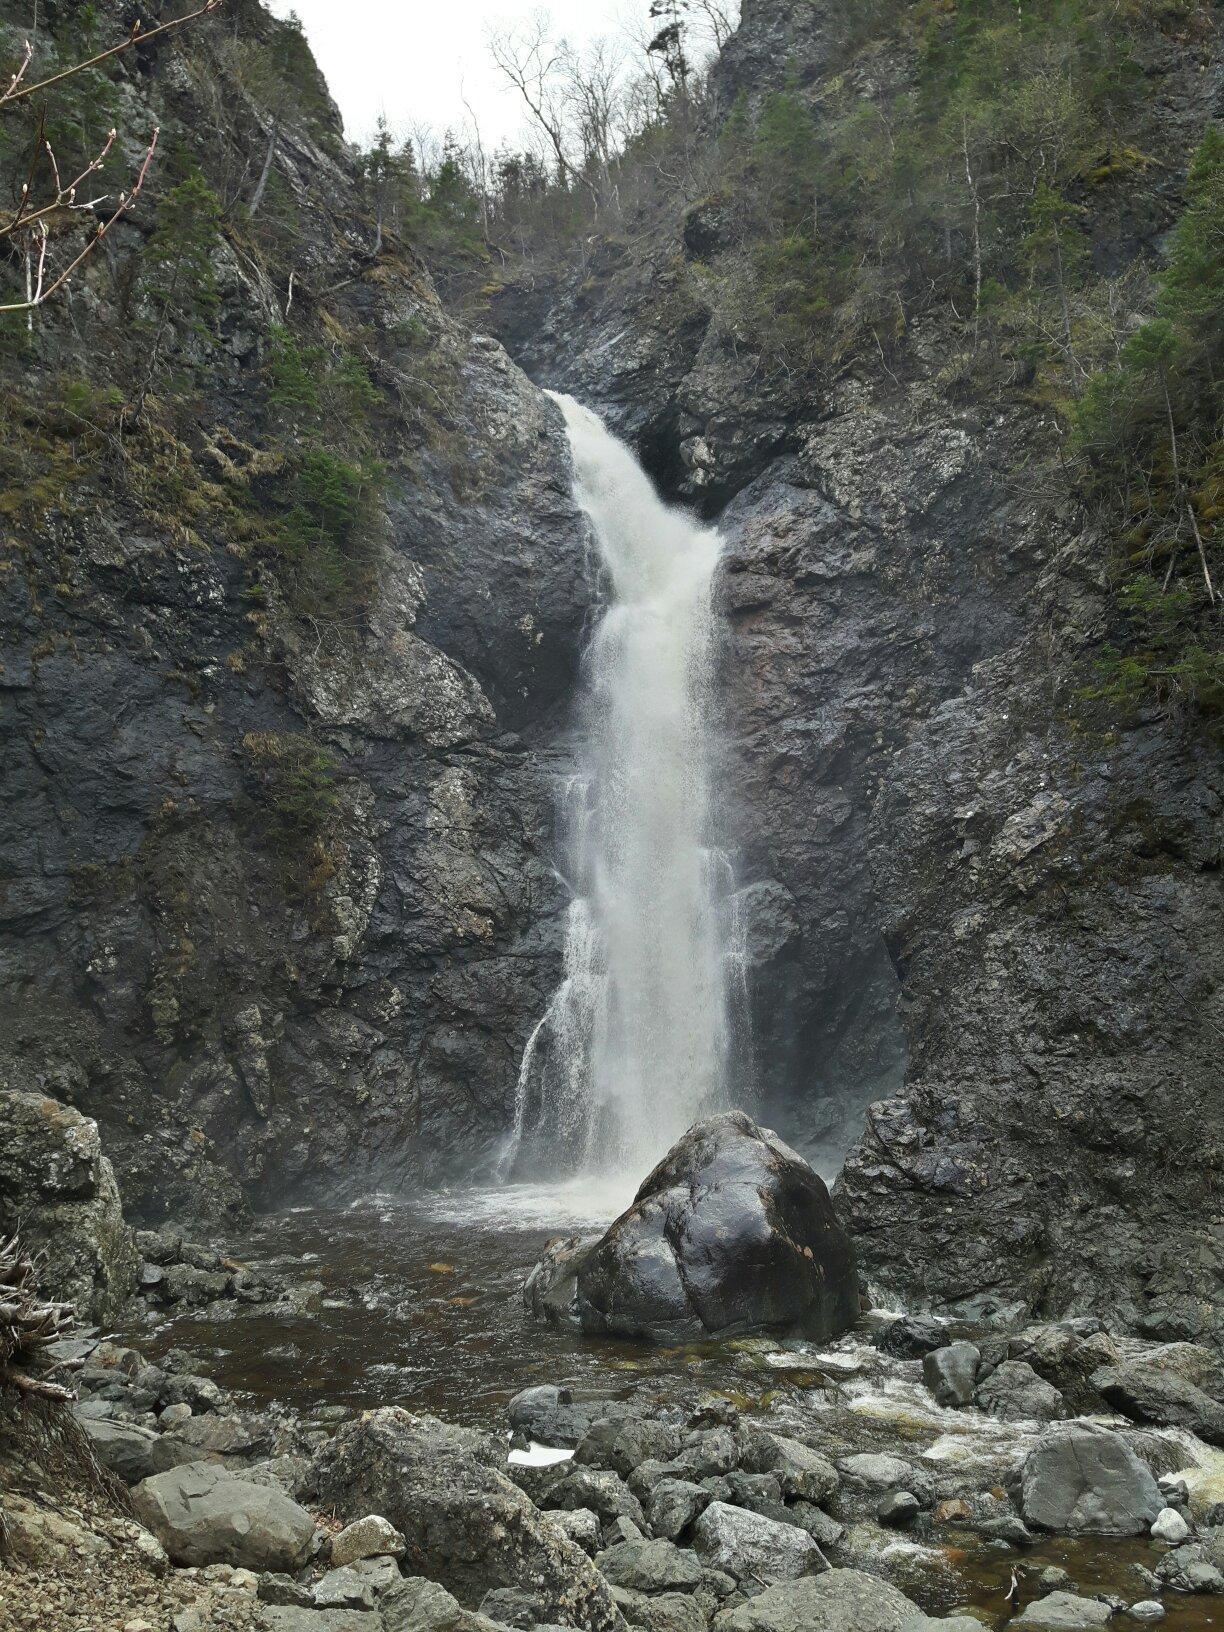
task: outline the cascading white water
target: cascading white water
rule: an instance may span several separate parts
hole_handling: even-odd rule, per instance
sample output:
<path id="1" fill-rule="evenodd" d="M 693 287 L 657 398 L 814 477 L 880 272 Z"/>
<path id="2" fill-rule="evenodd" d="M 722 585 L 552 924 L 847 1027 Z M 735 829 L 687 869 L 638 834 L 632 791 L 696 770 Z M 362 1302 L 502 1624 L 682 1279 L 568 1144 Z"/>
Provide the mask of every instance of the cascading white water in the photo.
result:
<path id="1" fill-rule="evenodd" d="M 500 1167 L 506 1176 L 531 1142 L 537 1167 L 640 1178 L 697 1116 L 727 1104 L 729 993 L 736 956 L 729 863 L 714 841 L 712 693 L 716 652 L 713 582 L 721 547 L 717 533 L 662 503 L 634 455 L 586 407 L 560 395 L 575 465 L 575 496 L 591 523 L 612 593 L 586 652 L 580 768 L 565 790 L 566 875 L 574 893 L 568 916 L 562 983 L 527 1045 L 520 1074 L 515 1128 Z"/>

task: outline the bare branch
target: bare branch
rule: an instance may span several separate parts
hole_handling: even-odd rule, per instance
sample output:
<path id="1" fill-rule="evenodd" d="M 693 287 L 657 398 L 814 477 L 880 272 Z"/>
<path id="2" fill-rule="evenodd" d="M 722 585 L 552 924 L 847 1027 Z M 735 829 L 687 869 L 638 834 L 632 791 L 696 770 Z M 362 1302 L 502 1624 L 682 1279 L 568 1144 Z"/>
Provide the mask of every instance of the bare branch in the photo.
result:
<path id="1" fill-rule="evenodd" d="M 226 0 L 205 0 L 196 10 L 144 31 L 139 22 L 135 23 L 128 38 L 87 59 L 43 80 L 24 85 L 24 75 L 32 56 L 32 47 L 26 42 L 26 57 L 21 67 L 13 77 L 7 90 L 0 94 L 0 107 L 14 104 L 40 91 L 44 91 L 137 45 L 145 43 L 216 11 L 224 4 Z"/>
<path id="2" fill-rule="evenodd" d="M 23 301 L 0 305 L 0 313 L 31 311 L 53 297 L 87 258 L 94 253 L 114 225 L 133 205 L 140 194 L 156 149 L 159 131 L 156 127 L 152 134 L 136 179 L 128 192 L 120 195 L 116 208 L 79 253 L 48 286 L 42 287 L 42 274 L 45 258 L 46 232 L 45 222 L 39 222 L 43 242 L 40 254 L 38 282 L 32 291 L 27 286 L 27 298 Z"/>

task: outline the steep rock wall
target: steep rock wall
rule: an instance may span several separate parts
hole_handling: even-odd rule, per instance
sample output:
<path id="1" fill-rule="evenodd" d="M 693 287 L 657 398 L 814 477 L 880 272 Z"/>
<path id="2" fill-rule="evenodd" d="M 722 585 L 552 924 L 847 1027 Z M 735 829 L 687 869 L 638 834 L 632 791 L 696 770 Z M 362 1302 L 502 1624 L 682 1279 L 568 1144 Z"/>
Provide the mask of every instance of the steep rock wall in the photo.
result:
<path id="1" fill-rule="evenodd" d="M 556 977 L 558 892 L 550 864 L 554 781 L 589 589 L 561 417 L 492 340 L 471 337 L 443 315 L 424 269 L 402 245 L 373 254 L 374 227 L 336 117 L 307 58 L 278 138 L 279 208 L 293 224 L 287 265 L 254 248 L 240 211 L 210 250 L 219 299 L 198 328 L 159 332 L 176 372 L 156 381 L 163 394 L 189 377 L 171 462 L 188 473 L 159 508 L 143 501 L 149 471 L 105 449 L 48 501 L 17 486 L 7 511 L 0 590 L 0 731 L 5 769 L 0 841 L 0 1064 L 11 1088 L 53 1095 L 97 1119 L 130 1215 L 215 1217 L 288 1194 L 314 1198 L 482 1169 L 509 1124 L 521 1046 Z M 268 361 L 286 327 L 320 372 L 345 344 L 369 374 L 386 520 L 363 602 L 346 616 L 303 613 L 276 559 L 234 529 L 261 525 L 254 485 L 276 506 L 288 479 L 263 453 L 283 431 L 267 404 Z M 257 103 L 232 85 L 223 111 L 209 105 L 233 30 L 253 49 L 286 45 L 255 4 L 116 67 L 129 137 L 156 119 L 163 153 L 183 149 L 236 176 L 268 140 Z M 65 373 L 135 396 L 143 348 L 122 349 L 141 317 L 141 255 L 157 213 L 146 206 L 119 229 L 58 306 L 40 313 L 16 388 L 55 402 Z M 30 464 L 43 453 L 41 422 L 29 418 Z M 107 7 L 102 27 L 126 29 L 121 7 Z"/>
<path id="2" fill-rule="evenodd" d="M 872 1288 L 886 1300 L 953 1309 L 1099 1310 L 1162 1338 L 1219 1334 L 1221 1100 L 1213 1058 L 1220 1017 L 1219 756 L 1202 728 L 1150 712 L 1116 727 L 1079 705 L 1083 676 L 1109 622 L 1105 544 L 1056 486 L 1026 476 L 1052 456 L 1052 422 L 1020 393 L 947 383 L 957 334 L 935 314 L 913 326 L 899 355 L 846 358 L 834 379 L 772 373 L 714 322 L 686 268 L 717 242 L 717 199 L 657 219 L 646 251 L 617 239 L 586 245 L 582 275 L 515 279 L 499 297 L 499 331 L 536 376 L 595 402 L 637 445 L 667 490 L 717 516 L 728 543 L 726 696 L 752 970 L 753 1052 L 763 1112 L 829 1169 L 847 1155 L 837 1191 Z M 1181 169 L 1220 96 L 1218 37 L 1188 47 L 1158 40 L 1143 60 L 1151 169 L 1113 185 L 1095 223 L 1094 253 L 1116 268 L 1155 249 L 1177 210 Z M 714 74 L 724 108 L 787 84 L 818 106 L 833 68 L 865 88 L 906 83 L 904 51 L 829 65 L 828 7 L 753 0 Z"/>

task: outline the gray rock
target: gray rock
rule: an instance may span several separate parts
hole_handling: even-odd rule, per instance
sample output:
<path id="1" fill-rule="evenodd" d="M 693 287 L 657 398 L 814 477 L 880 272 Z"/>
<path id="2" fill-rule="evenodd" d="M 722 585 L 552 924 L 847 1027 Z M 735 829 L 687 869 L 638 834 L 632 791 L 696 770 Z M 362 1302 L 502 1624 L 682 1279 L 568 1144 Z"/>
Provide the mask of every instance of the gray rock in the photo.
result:
<path id="1" fill-rule="evenodd" d="M 649 1527 L 655 1535 L 675 1541 L 710 1502 L 710 1494 L 695 1482 L 668 1477 L 661 1479 L 655 1484 L 650 1498 Z"/>
<path id="2" fill-rule="evenodd" d="M 615 1632 L 620 1620 L 607 1585 L 584 1553 L 541 1514 L 504 1472 L 504 1443 L 497 1438 L 390 1407 L 372 1411 L 345 1425 L 317 1451 L 313 1475 L 318 1501 L 348 1518 L 379 1512 L 406 1537 L 405 1568 L 425 1573 L 464 1602 L 477 1604 L 488 1590 L 531 1582 L 549 1617 L 597 1632 Z M 616 1475 L 576 1469 L 587 1481 L 614 1480 Z M 590 1499 L 557 1504 L 591 1508 Z M 622 1485 L 625 1498 L 638 1505 Z"/>
<path id="3" fill-rule="evenodd" d="M 1111 1406 L 1138 1422 L 1186 1428 L 1208 1443 L 1224 1446 L 1224 1407 L 1192 1382 L 1171 1371 L 1138 1360 L 1129 1363 L 1100 1369 L 1092 1374 L 1092 1383 Z"/>
<path id="4" fill-rule="evenodd" d="M 677 1592 L 670 1592 L 652 1596 L 626 1589 L 614 1589 L 614 1595 L 624 1617 L 630 1625 L 643 1628 L 647 1632 L 705 1632 L 706 1618 L 695 1597 Z"/>
<path id="5" fill-rule="evenodd" d="M 816 1504 L 826 1501 L 837 1489 L 839 1482 L 837 1471 L 826 1456 L 797 1440 L 773 1433 L 762 1433 L 753 1436 L 746 1449 L 743 1464 L 747 1471 L 771 1474 L 777 1478 L 786 1499 L 809 1501 Z"/>
<path id="6" fill-rule="evenodd" d="M 1022 1520 L 1012 1514 L 995 1518 L 988 1518 L 976 1521 L 973 1526 L 977 1533 L 989 1539 L 999 1541 L 1015 1547 L 1028 1547 L 1033 1545 L 1035 1539 Z"/>
<path id="7" fill-rule="evenodd" d="M 714 1622 L 714 1632 L 903 1632 L 922 1616 L 916 1605 L 895 1587 L 877 1577 L 855 1569 L 831 1569 L 821 1574 L 772 1586 L 744 1604 L 720 1614 Z"/>
<path id="8" fill-rule="evenodd" d="M 479 1613 L 495 1623 L 508 1627 L 527 1629 L 535 1627 L 540 1621 L 543 1611 L 539 1600 L 529 1592 L 515 1588 L 497 1588 L 486 1594 L 479 1607 Z"/>
<path id="9" fill-rule="evenodd" d="M 827 1561 L 810 1534 L 796 1526 L 778 1522 L 722 1502 L 713 1502 L 700 1514 L 693 1527 L 693 1546 L 706 1564 L 730 1574 L 749 1595 L 767 1586 L 827 1568 Z"/>
<path id="10" fill-rule="evenodd" d="M 824 1551 L 837 1546 L 846 1534 L 844 1526 L 821 1509 L 812 1504 L 800 1501 L 792 1504 L 788 1509 L 790 1521 L 799 1525 L 807 1531 Z"/>
<path id="11" fill-rule="evenodd" d="M 310 1514 L 279 1490 L 258 1486 L 231 1475 L 214 1463 L 193 1462 L 147 1478 L 132 1490 L 133 1508 L 138 1518 L 160 1541 L 173 1562 L 180 1565 L 225 1563 L 258 1571 L 294 1571 L 308 1556 L 316 1527 Z"/>
<path id="12" fill-rule="evenodd" d="M 597 1554 L 595 1560 L 596 1566 L 612 1585 L 647 1594 L 676 1591 L 689 1593 L 701 1583 L 703 1570 L 695 1555 L 664 1539 L 644 1540 L 623 1542 Z"/>
<path id="13" fill-rule="evenodd" d="M 367 1610 L 303 1608 L 299 1607 L 266 1605 L 259 1610 L 255 1624 L 257 1632 L 377 1632 L 379 1618 Z M 174 1632 L 211 1632 L 211 1626 L 199 1619 L 180 1627 L 181 1617 L 175 1617 Z M 492 1632 L 492 1628 L 478 1628 L 470 1632 Z M 449 1628 L 439 1628 L 439 1632 L 450 1632 Z"/>
<path id="14" fill-rule="evenodd" d="M 1094 1599 L 1088 1599 L 1063 1591 L 1055 1591 L 1028 1604 L 1010 1623 L 1014 1627 L 1035 1628 L 1047 1632 L 1089 1632 L 1093 1629 L 1107 1626 L 1114 1613 L 1109 1606 Z"/>
<path id="15" fill-rule="evenodd" d="M 721 1476 L 738 1468 L 744 1452 L 743 1443 L 729 1426 L 719 1426 L 687 1435 L 673 1465 L 684 1469 L 697 1479 Z"/>
<path id="16" fill-rule="evenodd" d="M 546 1509 L 583 1509 L 595 1512 L 603 1524 L 609 1524 L 619 1517 L 629 1518 L 640 1531 L 646 1525 L 645 1516 L 641 1504 L 618 1474 L 608 1470 L 600 1470 L 572 1465 L 551 1487 L 539 1504 Z"/>
<path id="17" fill-rule="evenodd" d="M 80 1424 L 99 1463 L 130 1486 L 153 1475 L 198 1459 L 200 1453 L 193 1448 L 175 1443 L 167 1437 L 131 1423 L 119 1422 L 101 1417 L 79 1417 Z"/>
<path id="18" fill-rule="evenodd" d="M 939 1405 L 947 1407 L 965 1406 L 972 1403 L 976 1379 L 981 1357 L 980 1352 L 972 1343 L 958 1342 L 930 1351 L 923 1358 L 923 1378 Z"/>
<path id="19" fill-rule="evenodd" d="M 8 1071 L 6 1057 L 0 1052 L 0 1187 L 0 1236 L 20 1231 L 25 1248 L 45 1255 L 39 1279 L 44 1294 L 73 1303 L 82 1319 L 113 1323 L 138 1280 L 139 1260 L 131 1232 L 126 1228 L 114 1171 L 102 1148 L 98 1124 L 74 1108 L 33 1089 L 37 1073 L 24 1061 Z"/>
<path id="20" fill-rule="evenodd" d="M 599 1550 L 601 1543 L 601 1523 L 598 1515 L 590 1509 L 579 1508 L 575 1509 L 555 1509 L 548 1512 L 549 1522 L 555 1525 L 587 1554 L 592 1555 Z"/>
<path id="21" fill-rule="evenodd" d="M 678 1454 L 681 1444 L 681 1431 L 671 1424 L 643 1418 L 605 1417 L 594 1422 L 578 1446 L 575 1455 L 575 1462 L 611 1469 L 626 1480 L 643 1463 L 666 1462 Z"/>
<path id="22" fill-rule="evenodd" d="M 498 1632 L 496 1624 L 482 1614 L 466 1609 L 442 1586 L 424 1577 L 410 1577 L 382 1596 L 379 1607 L 384 1632 Z M 365 1627 L 359 1626 L 352 1632 L 365 1632 Z"/>
<path id="23" fill-rule="evenodd" d="M 599 1235 L 561 1237 L 548 1243 L 543 1255 L 526 1277 L 523 1289 L 523 1303 L 534 1317 L 553 1325 L 578 1327 L 581 1323 L 578 1296 L 578 1272 L 599 1240 Z M 590 1418 L 582 1423 L 582 1432 L 586 1431 Z"/>
<path id="24" fill-rule="evenodd" d="M 930 1500 L 932 1488 L 930 1477 L 902 1459 L 889 1453 L 863 1452 L 841 1459 L 838 1468 L 848 1489 L 872 1494 L 883 1493 L 896 1488 L 907 1489 L 925 1504 Z"/>
<path id="25" fill-rule="evenodd" d="M 663 1342 L 758 1330 L 781 1330 L 823 1339 L 847 1329 L 858 1316 L 859 1295 L 851 1243 L 838 1222 L 824 1184 L 800 1156 L 739 1112 L 708 1118 L 689 1130 L 648 1177 L 632 1205 L 583 1257 L 576 1271 L 578 1315 L 584 1330 Z"/>
<path id="26" fill-rule="evenodd" d="M 1066 1403 L 1057 1389 L 1042 1379 L 1027 1362 L 1008 1360 L 999 1365 L 976 1389 L 976 1402 L 980 1408 L 1006 1421 L 1054 1421 L 1067 1415 Z"/>
<path id="27" fill-rule="evenodd" d="M 318 1608 L 353 1609 L 373 1609 L 377 1598 L 376 1590 L 372 1581 L 351 1566 L 341 1566 L 327 1572 L 315 1585 L 312 1594 L 314 1603 Z"/>
<path id="28" fill-rule="evenodd" d="M 1045 1431 L 1024 1461 L 1019 1483 L 1019 1504 L 1025 1521 L 1038 1528 L 1058 1533 L 1145 1534 L 1164 1504 L 1153 1476 L 1115 1432 L 1089 1423 L 1077 1422 L 1055 1426 Z"/>
<path id="29" fill-rule="evenodd" d="M 1173 1508 L 1164 1506 L 1151 1526 L 1151 1534 L 1153 1538 L 1175 1547 L 1184 1543 L 1189 1539 L 1191 1532 L 1190 1527 L 1185 1518 Z"/>
<path id="30" fill-rule="evenodd" d="M 1149 1599 L 1138 1601 L 1130 1605 L 1127 1612 L 1133 1619 L 1143 1622 L 1155 1622 L 1163 1619 L 1166 1613 L 1163 1605 L 1158 1600 Z"/>
<path id="31" fill-rule="evenodd" d="M 576 1447 L 595 1421 L 609 1409 L 615 1409 L 615 1404 L 601 1401 L 576 1401 L 570 1389 L 551 1385 L 540 1385 L 523 1390 L 509 1401 L 507 1412 L 512 1431 L 521 1438 L 552 1446 Z"/>
<path id="32" fill-rule="evenodd" d="M 920 1511 L 920 1504 L 913 1494 L 904 1490 L 897 1490 L 886 1495 L 877 1508 L 877 1517 L 882 1524 L 894 1528 L 904 1528 L 914 1523 Z"/>
<path id="33" fill-rule="evenodd" d="M 1073 1594 L 1076 1590 L 1074 1582 L 1068 1571 L 1059 1566 L 1051 1565 L 1045 1567 L 1040 1573 L 1037 1583 L 1037 1594 L 1044 1594 L 1059 1591 Z"/>
<path id="34" fill-rule="evenodd" d="M 257 1595 L 260 1601 L 274 1606 L 287 1607 L 310 1608 L 315 1604 L 310 1587 L 298 1582 L 287 1574 L 276 1572 L 261 1572 L 257 1585 Z"/>
<path id="35" fill-rule="evenodd" d="M 376 1514 L 370 1514 L 348 1525 L 331 1538 L 330 1559 L 334 1566 L 343 1566 L 361 1559 L 385 1555 L 397 1558 L 402 1557 L 405 1550 L 405 1538 L 387 1520 Z"/>
<path id="36" fill-rule="evenodd" d="M 932 1317 L 917 1315 L 905 1315 L 881 1325 L 873 1332 L 872 1343 L 883 1353 L 902 1359 L 917 1359 L 948 1345 L 948 1333 L 946 1325 Z"/>

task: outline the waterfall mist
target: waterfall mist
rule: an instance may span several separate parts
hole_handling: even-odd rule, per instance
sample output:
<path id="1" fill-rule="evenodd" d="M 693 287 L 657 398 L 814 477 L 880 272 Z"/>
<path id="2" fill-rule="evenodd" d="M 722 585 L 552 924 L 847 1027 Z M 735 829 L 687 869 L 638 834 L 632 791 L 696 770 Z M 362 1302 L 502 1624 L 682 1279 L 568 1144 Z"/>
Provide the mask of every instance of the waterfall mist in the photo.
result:
<path id="1" fill-rule="evenodd" d="M 576 499 L 590 520 L 611 595 L 585 652 L 578 770 L 564 790 L 562 867 L 573 894 L 567 921 L 562 982 L 528 1043 L 520 1074 L 515 1127 L 500 1166 L 503 1176 L 529 1168 L 555 1176 L 623 1176 L 638 1181 L 697 1116 L 727 1106 L 732 994 L 741 962 L 733 913 L 733 870 L 717 843 L 713 785 L 717 763 L 712 708 L 717 650 L 713 587 L 722 544 L 716 532 L 662 502 L 631 450 L 613 436 L 595 414 L 566 396 L 555 397 L 565 417 L 574 459 Z"/>

